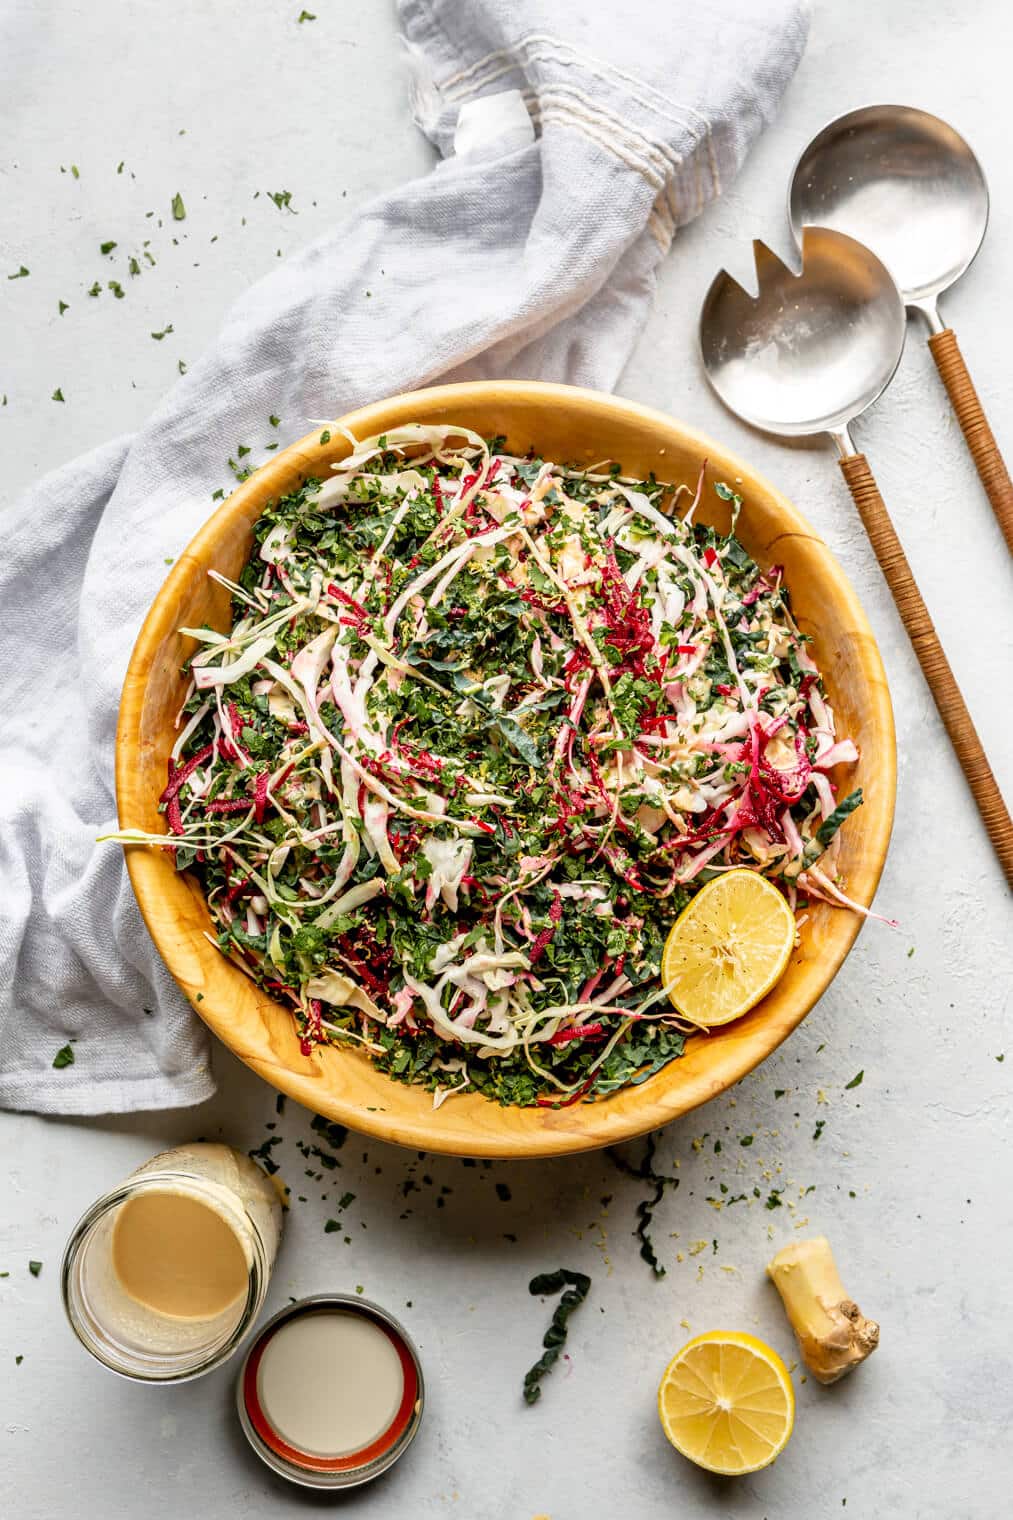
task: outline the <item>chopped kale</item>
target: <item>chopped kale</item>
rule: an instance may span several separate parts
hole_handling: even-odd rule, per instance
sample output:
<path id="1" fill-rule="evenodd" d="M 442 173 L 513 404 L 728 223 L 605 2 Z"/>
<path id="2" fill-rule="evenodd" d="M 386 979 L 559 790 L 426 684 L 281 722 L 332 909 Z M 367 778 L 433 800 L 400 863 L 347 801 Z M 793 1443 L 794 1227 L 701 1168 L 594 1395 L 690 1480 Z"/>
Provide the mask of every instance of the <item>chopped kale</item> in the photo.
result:
<path id="1" fill-rule="evenodd" d="M 569 1318 L 586 1298 L 591 1286 L 591 1277 L 581 1272 L 560 1268 L 553 1272 L 536 1275 L 529 1283 L 529 1293 L 539 1296 L 550 1295 L 564 1289 L 542 1342 L 544 1353 L 524 1376 L 523 1397 L 528 1404 L 535 1404 L 542 1395 L 541 1381 L 553 1368 L 567 1339 Z"/>

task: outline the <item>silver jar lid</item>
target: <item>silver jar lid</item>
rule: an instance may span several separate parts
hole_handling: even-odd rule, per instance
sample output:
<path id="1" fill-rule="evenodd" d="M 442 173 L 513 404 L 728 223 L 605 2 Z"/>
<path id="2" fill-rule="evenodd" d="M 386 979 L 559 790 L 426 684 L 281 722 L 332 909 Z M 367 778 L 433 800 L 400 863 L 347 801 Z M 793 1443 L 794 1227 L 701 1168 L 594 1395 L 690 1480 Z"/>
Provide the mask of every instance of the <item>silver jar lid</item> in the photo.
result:
<path id="1" fill-rule="evenodd" d="M 424 1382 L 417 1351 L 403 1326 L 380 1306 L 356 1295 L 319 1294 L 296 1301 L 273 1316 L 258 1333 L 244 1359 L 237 1383 L 237 1403 L 240 1422 L 248 1441 L 259 1457 L 278 1474 L 303 1487 L 327 1490 L 357 1487 L 387 1471 L 404 1453 L 417 1435 L 424 1407 Z M 398 1356 L 403 1382 L 398 1408 L 388 1426 L 366 1445 L 353 1452 L 330 1456 L 297 1449 L 292 1431 L 284 1436 L 276 1429 L 262 1401 L 260 1369 L 265 1352 L 279 1331 L 294 1320 L 331 1311 L 353 1314 L 373 1324 L 388 1338 Z"/>

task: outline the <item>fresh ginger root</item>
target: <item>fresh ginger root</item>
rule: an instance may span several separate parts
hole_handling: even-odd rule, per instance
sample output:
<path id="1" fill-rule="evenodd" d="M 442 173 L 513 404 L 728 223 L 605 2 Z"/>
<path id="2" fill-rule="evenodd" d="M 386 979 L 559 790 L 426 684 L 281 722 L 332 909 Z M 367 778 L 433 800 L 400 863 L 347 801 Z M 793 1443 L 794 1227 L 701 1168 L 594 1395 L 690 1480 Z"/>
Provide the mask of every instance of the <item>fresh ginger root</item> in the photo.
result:
<path id="1" fill-rule="evenodd" d="M 845 1292 L 828 1240 L 824 1237 L 794 1241 L 780 1251 L 768 1264 L 767 1271 L 779 1293 L 798 1342 L 804 1362 L 815 1378 L 824 1385 L 834 1383 L 862 1362 L 879 1344 L 879 1325 L 863 1316 L 857 1305 Z"/>

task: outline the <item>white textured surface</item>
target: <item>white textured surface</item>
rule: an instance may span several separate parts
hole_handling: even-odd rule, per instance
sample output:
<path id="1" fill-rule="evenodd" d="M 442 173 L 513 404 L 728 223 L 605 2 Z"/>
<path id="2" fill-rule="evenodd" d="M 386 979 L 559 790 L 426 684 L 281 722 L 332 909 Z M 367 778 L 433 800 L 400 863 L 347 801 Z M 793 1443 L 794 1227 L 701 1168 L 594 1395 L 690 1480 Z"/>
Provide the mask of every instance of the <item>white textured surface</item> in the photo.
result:
<path id="1" fill-rule="evenodd" d="M 296 1145 L 309 1121 L 289 1106 L 276 1155 L 296 1194 L 272 1298 L 360 1286 L 400 1315 L 417 1339 L 428 1378 L 428 1414 L 416 1447 L 383 1483 L 347 1500 L 343 1513 L 529 1520 L 534 1515 L 822 1520 L 830 1515 L 985 1520 L 1005 1510 L 1013 1472 L 1003 1392 L 1013 1385 L 1013 1347 L 999 1306 L 1008 1298 L 1012 951 L 1007 897 L 828 448 L 786 448 L 750 434 L 719 411 L 699 372 L 692 338 L 699 301 L 718 264 L 744 275 L 753 234 L 787 249 L 782 192 L 795 153 L 826 117 L 870 99 L 906 99 L 950 117 L 978 148 L 993 186 L 993 225 L 979 261 L 945 303 L 996 429 L 1013 455 L 1005 275 L 1013 232 L 1013 169 L 1002 110 L 1013 26 L 1004 0 L 967 5 L 861 0 L 848 8 L 818 7 L 809 49 L 782 113 L 728 197 L 679 238 L 663 274 L 656 311 L 622 389 L 728 440 L 795 498 L 841 556 L 875 624 L 894 690 L 901 754 L 897 825 L 878 905 L 903 919 L 899 934 L 873 924 L 808 1024 L 739 1090 L 664 1132 L 658 1164 L 680 1160 L 681 1186 L 657 1210 L 655 1238 L 669 1275 L 654 1282 L 629 1234 L 641 1189 L 602 1156 L 548 1164 L 472 1168 L 349 1139 L 327 1184 L 310 1182 Z M 429 153 L 408 119 L 392 17 L 375 1 L 355 13 L 318 0 L 316 22 L 296 25 L 299 8 L 252 0 L 241 9 L 144 1 L 129 8 L 12 6 L 0 20 L 4 107 L 35 124 L 30 142 L 4 142 L 2 272 L 28 265 L 30 278 L 0 285 L 5 486 L 18 487 L 46 467 L 137 424 L 212 333 L 229 299 L 276 258 L 328 226 L 347 203 L 424 170 Z M 6 1182 L 0 1228 L 0 1420 L 3 1511 L 14 1520 L 294 1514 L 320 1507 L 259 1468 L 234 1422 L 231 1370 L 174 1390 L 143 1390 L 111 1378 L 79 1351 L 59 1314 L 58 1261 L 64 1238 L 84 1205 L 159 1147 L 198 1135 L 254 1147 L 275 1119 L 273 1093 L 219 1051 L 220 1097 L 197 1112 L 87 1123 L 0 1116 Z M 846 1285 L 883 1324 L 882 1350 L 835 1390 L 800 1383 L 796 1436 L 774 1470 L 732 1486 L 693 1471 L 664 1444 L 653 1411 L 657 1375 L 690 1326 L 752 1328 L 791 1356 L 791 1338 L 762 1264 L 801 1218 L 834 1241 Z M 1010 565 L 916 328 L 891 392 L 858 428 L 1002 782 L 1012 792 Z M 550 1310 L 526 1294 L 528 1276 L 560 1264 L 592 1272 L 592 1296 L 573 1321 L 569 1352 L 531 1410 L 518 1397 Z M 148 236 L 157 261 L 118 300 L 86 297 L 93 279 L 121 278 L 96 251 L 107 238 L 132 247 Z M 322 1227 L 347 1189 L 350 1244 Z M 720 1184 L 761 1200 L 713 1211 Z M 278 211 L 262 192 L 289 189 L 299 218 Z M 176 190 L 187 200 L 185 224 L 166 217 Z M 780 1210 L 763 1207 L 772 1188 L 785 1189 Z"/>

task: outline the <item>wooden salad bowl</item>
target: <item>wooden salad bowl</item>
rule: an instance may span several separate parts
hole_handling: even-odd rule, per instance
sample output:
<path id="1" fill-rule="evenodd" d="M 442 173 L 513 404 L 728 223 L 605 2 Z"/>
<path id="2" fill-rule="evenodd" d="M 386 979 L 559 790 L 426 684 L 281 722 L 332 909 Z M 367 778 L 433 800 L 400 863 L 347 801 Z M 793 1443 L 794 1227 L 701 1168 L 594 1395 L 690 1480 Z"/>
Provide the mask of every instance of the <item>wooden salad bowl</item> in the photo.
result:
<path id="1" fill-rule="evenodd" d="M 253 983 L 206 939 L 212 921 L 196 876 L 176 871 L 170 853 L 142 846 L 126 846 L 127 867 L 145 922 L 168 967 L 201 1018 L 230 1049 L 269 1083 L 322 1115 L 384 1140 L 423 1150 L 470 1156 L 539 1157 L 601 1147 L 645 1133 L 711 1099 L 753 1069 L 791 1033 L 826 990 L 854 942 L 863 921 L 858 914 L 813 902 L 788 969 L 774 990 L 749 1014 L 728 1026 L 689 1038 L 684 1056 L 643 1083 L 601 1100 L 562 1108 L 504 1107 L 475 1093 L 452 1097 L 434 1112 L 431 1093 L 387 1078 L 354 1049 L 322 1047 L 302 1056 L 292 1014 Z M 846 791 L 861 785 L 865 802 L 842 829 L 839 862 L 850 896 L 868 906 L 878 885 L 891 830 L 895 795 L 895 740 L 890 697 L 877 645 L 858 599 L 836 560 L 798 511 L 746 463 L 670 417 L 616 397 L 559 385 L 529 382 L 489 382 L 441 386 L 381 401 L 341 420 L 359 438 L 410 422 L 461 423 L 488 437 L 505 434 L 509 450 L 577 464 L 612 458 L 631 475 L 694 484 L 705 460 L 709 481 L 733 481 L 745 498 L 738 534 L 762 567 L 780 561 L 800 628 L 811 635 L 841 735 L 855 739 L 862 758 L 837 778 Z M 158 807 L 193 642 L 177 633 L 181 625 L 229 627 L 229 594 L 205 573 L 212 568 L 236 578 L 250 550 L 252 525 L 270 501 L 297 488 L 309 476 L 321 478 L 351 447 L 336 426 L 322 444 L 320 428 L 263 465 L 220 506 L 174 565 L 142 626 L 124 684 L 117 738 L 117 786 L 120 827 L 162 832 L 166 826 Z M 728 531 L 728 505 L 706 489 L 699 518 Z"/>

